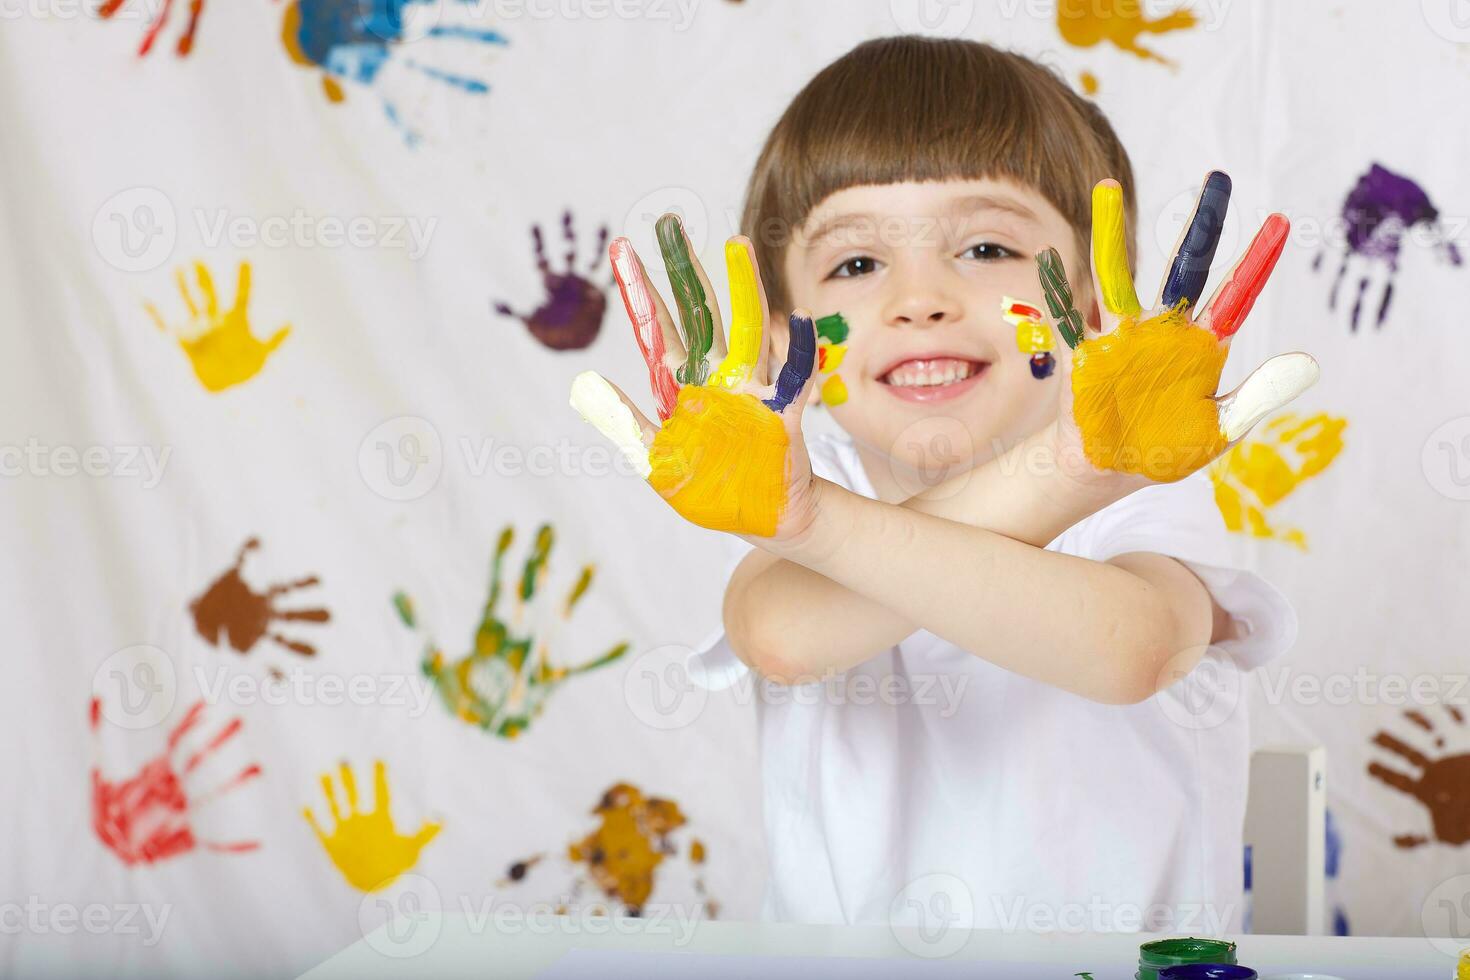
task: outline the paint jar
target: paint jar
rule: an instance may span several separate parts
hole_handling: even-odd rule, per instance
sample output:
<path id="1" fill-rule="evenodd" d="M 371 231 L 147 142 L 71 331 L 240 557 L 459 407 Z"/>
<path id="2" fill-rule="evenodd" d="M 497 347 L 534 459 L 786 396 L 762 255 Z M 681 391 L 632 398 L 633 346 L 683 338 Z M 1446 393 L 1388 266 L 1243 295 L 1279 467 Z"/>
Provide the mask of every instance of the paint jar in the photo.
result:
<path id="1" fill-rule="evenodd" d="M 1258 973 L 1251 968 L 1230 964 L 1208 964 L 1197 963 L 1166 967 L 1158 972 L 1159 980 L 1258 980 Z"/>
<path id="2" fill-rule="evenodd" d="M 1236 944 L 1232 941 L 1197 938 L 1171 938 L 1144 943 L 1140 948 L 1139 965 L 1135 980 L 1159 980 L 1160 971 L 1169 967 L 1194 964 L 1236 965 Z"/>

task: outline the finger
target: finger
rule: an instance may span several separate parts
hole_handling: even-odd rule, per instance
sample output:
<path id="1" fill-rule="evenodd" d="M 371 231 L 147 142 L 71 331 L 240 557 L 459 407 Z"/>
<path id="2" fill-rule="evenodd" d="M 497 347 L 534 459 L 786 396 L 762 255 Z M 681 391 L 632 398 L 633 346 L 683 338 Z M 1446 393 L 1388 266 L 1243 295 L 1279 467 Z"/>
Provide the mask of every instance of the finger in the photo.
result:
<path id="1" fill-rule="evenodd" d="M 303 813 L 311 828 L 322 843 L 325 844 L 327 840 L 327 836 L 316 819 L 311 809 L 308 807 L 303 809 Z"/>
<path id="2" fill-rule="evenodd" d="M 1076 307 L 1061 256 L 1053 247 L 1036 254 L 1038 275 L 1049 312 L 1063 338 L 1070 348 L 1075 349 L 1085 336 L 1083 319 Z"/>
<path id="3" fill-rule="evenodd" d="M 1124 198 L 1121 186 L 1116 180 L 1107 179 L 1094 186 L 1092 206 L 1092 241 L 1094 281 L 1106 312 L 1112 315 L 1112 322 L 1103 324 L 1105 331 L 1123 317 L 1137 318 L 1141 311 L 1128 262 Z"/>
<path id="4" fill-rule="evenodd" d="M 251 288 L 251 265 L 247 262 L 241 262 L 238 269 L 236 294 L 233 311 L 242 313 L 247 310 Z"/>
<path id="5" fill-rule="evenodd" d="M 1228 442 L 1233 444 L 1245 436 L 1250 429 L 1268 415 L 1289 403 L 1317 381 L 1320 374 L 1318 363 L 1308 354 L 1295 352 L 1275 356 L 1261 365 L 1233 391 L 1217 399 L 1220 429 Z"/>
<path id="6" fill-rule="evenodd" d="M 678 382 L 668 362 L 665 331 L 643 268 L 627 238 L 619 237 L 612 242 L 609 248 L 610 261 L 637 343 L 649 370 L 650 384 L 660 418 L 665 420 L 672 414 L 678 393 Z"/>
<path id="7" fill-rule="evenodd" d="M 182 267 L 175 270 L 175 278 L 177 287 L 189 312 L 191 320 L 197 318 L 199 310 L 190 290 L 186 275 Z"/>
<path id="8" fill-rule="evenodd" d="M 1160 306 L 1172 307 L 1184 300 L 1190 308 L 1196 307 L 1204 289 L 1219 241 L 1233 185 L 1228 175 L 1220 171 L 1212 171 L 1206 177 L 1193 213 L 1176 246 L 1175 256 L 1161 289 Z"/>
<path id="9" fill-rule="evenodd" d="M 786 361 L 776 381 L 774 396 L 763 401 L 771 410 L 781 413 L 796 400 L 812 376 L 816 357 L 816 331 L 814 321 L 804 310 L 791 313 L 789 320 L 789 341 Z"/>
<path id="10" fill-rule="evenodd" d="M 340 776 L 342 783 L 349 814 L 355 814 L 359 812 L 358 799 L 354 773 L 348 763 L 344 762 L 340 766 Z"/>
<path id="11" fill-rule="evenodd" d="M 420 849 L 435 838 L 442 828 L 440 824 L 430 821 L 425 821 L 413 839 L 413 845 L 415 849 Z"/>
<path id="12" fill-rule="evenodd" d="M 702 276 L 695 268 L 686 237 L 678 218 L 671 214 L 664 214 L 656 224 L 656 234 L 679 314 L 679 319 L 687 351 L 685 362 L 675 374 L 682 384 L 703 384 L 709 372 L 708 362 L 717 329 L 708 298 L 709 294 Z"/>
<path id="13" fill-rule="evenodd" d="M 651 473 L 648 450 L 656 430 L 629 399 L 618 389 L 595 372 L 588 371 L 577 375 L 572 384 L 570 402 L 574 409 L 617 447 L 642 478 L 647 479 Z"/>
<path id="14" fill-rule="evenodd" d="M 381 760 L 376 760 L 374 768 L 374 811 L 386 813 L 391 812 L 389 808 L 390 798 L 386 775 L 385 763 Z"/>
<path id="15" fill-rule="evenodd" d="M 710 384 L 732 389 L 751 380 L 763 385 L 764 379 L 755 377 L 763 346 L 763 331 L 767 312 L 750 241 L 741 235 L 726 242 L 725 251 L 731 300 L 731 319 L 729 335 L 729 351 L 711 378 Z"/>
<path id="16" fill-rule="evenodd" d="M 323 792 L 328 804 L 334 823 L 338 825 L 341 821 L 341 814 L 330 775 L 324 773 L 321 777 Z"/>
<path id="17" fill-rule="evenodd" d="M 201 262 L 196 262 L 196 275 L 203 299 L 207 317 L 212 322 L 218 320 L 218 298 L 209 269 Z"/>
<path id="18" fill-rule="evenodd" d="M 1282 253 L 1290 228 L 1289 220 L 1283 215 L 1274 212 L 1266 220 L 1245 252 L 1206 306 L 1201 317 L 1202 323 L 1222 339 L 1230 338 L 1244 322 Z"/>

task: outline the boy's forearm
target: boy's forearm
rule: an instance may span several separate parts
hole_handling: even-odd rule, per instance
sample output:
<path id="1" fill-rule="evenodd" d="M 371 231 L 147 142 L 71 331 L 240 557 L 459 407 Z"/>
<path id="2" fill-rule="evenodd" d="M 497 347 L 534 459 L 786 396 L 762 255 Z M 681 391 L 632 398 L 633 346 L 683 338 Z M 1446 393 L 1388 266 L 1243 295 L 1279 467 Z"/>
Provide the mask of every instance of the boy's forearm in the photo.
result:
<path id="1" fill-rule="evenodd" d="M 754 666 L 774 678 L 787 681 L 850 668 L 887 649 L 920 628 L 916 621 L 869 594 L 855 590 L 800 562 L 798 552 L 817 546 L 810 538 L 786 559 L 762 552 L 754 554 L 739 568 L 726 593 L 726 625 L 733 647 Z M 1077 522 L 1111 502 L 1094 494 L 1056 465 L 1047 433 L 1039 433 L 1000 458 L 953 478 L 902 505 L 910 510 L 982 528 L 1040 548 Z M 922 586 L 923 577 L 910 584 Z"/>
<path id="2" fill-rule="evenodd" d="M 1178 651 L 1181 631 L 1167 599 L 1145 579 L 1112 565 L 1047 551 L 997 533 L 861 497 L 831 484 L 825 484 L 821 519 L 808 536 L 782 556 L 814 574 L 868 599 L 897 619 L 882 621 L 888 628 L 915 623 L 1000 667 L 1099 701 L 1127 703 L 1152 695 L 1159 674 Z M 786 667 L 776 658 L 777 680 Z"/>

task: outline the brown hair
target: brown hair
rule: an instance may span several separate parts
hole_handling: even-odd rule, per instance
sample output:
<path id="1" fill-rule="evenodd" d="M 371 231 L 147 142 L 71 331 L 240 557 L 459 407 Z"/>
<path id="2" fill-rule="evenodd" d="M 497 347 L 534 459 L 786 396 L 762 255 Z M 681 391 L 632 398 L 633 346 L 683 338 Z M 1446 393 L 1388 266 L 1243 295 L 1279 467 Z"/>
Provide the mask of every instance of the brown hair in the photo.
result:
<path id="1" fill-rule="evenodd" d="M 818 73 L 793 100 L 768 136 L 747 188 L 742 227 L 753 242 L 772 308 L 789 309 L 783 261 L 792 234 L 827 195 L 852 186 L 952 179 L 1010 178 L 1041 193 L 1074 227 L 1085 274 L 1090 264 L 1091 189 L 1098 180 L 1113 176 L 1123 185 L 1130 259 L 1134 250 L 1136 208 L 1131 163 L 1108 121 L 1097 107 L 1074 92 L 1055 71 L 1025 57 L 974 41 L 904 36 L 865 41 Z"/>

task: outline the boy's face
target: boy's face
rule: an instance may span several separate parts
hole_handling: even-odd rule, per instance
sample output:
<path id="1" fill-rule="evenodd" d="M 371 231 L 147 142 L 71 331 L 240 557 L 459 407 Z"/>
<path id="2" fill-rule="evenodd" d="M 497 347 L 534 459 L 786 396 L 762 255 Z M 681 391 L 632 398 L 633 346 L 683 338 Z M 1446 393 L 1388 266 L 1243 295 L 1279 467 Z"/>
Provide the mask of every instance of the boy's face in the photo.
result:
<path id="1" fill-rule="evenodd" d="M 987 179 L 852 187 L 830 195 L 815 208 L 786 251 L 785 270 L 792 303 L 820 317 L 840 312 L 851 328 L 840 364 L 819 374 L 819 386 L 836 374 L 842 382 L 826 389 L 830 395 L 845 387 L 846 398 L 824 399 L 835 421 L 854 438 L 881 496 L 905 496 L 946 475 L 985 461 L 1056 419 L 1060 365 L 1044 380 L 1033 377 L 1030 355 L 1018 350 L 1015 326 L 1002 318 L 1002 297 L 1009 296 L 1044 310 L 1033 254 L 1049 245 L 1060 251 L 1074 285 L 1081 281 L 1074 229 L 1040 193 L 1007 180 Z M 1079 310 L 1095 310 L 1089 288 L 1074 286 Z M 1059 361 L 1070 354 L 1059 336 L 1052 337 L 1052 356 Z"/>

